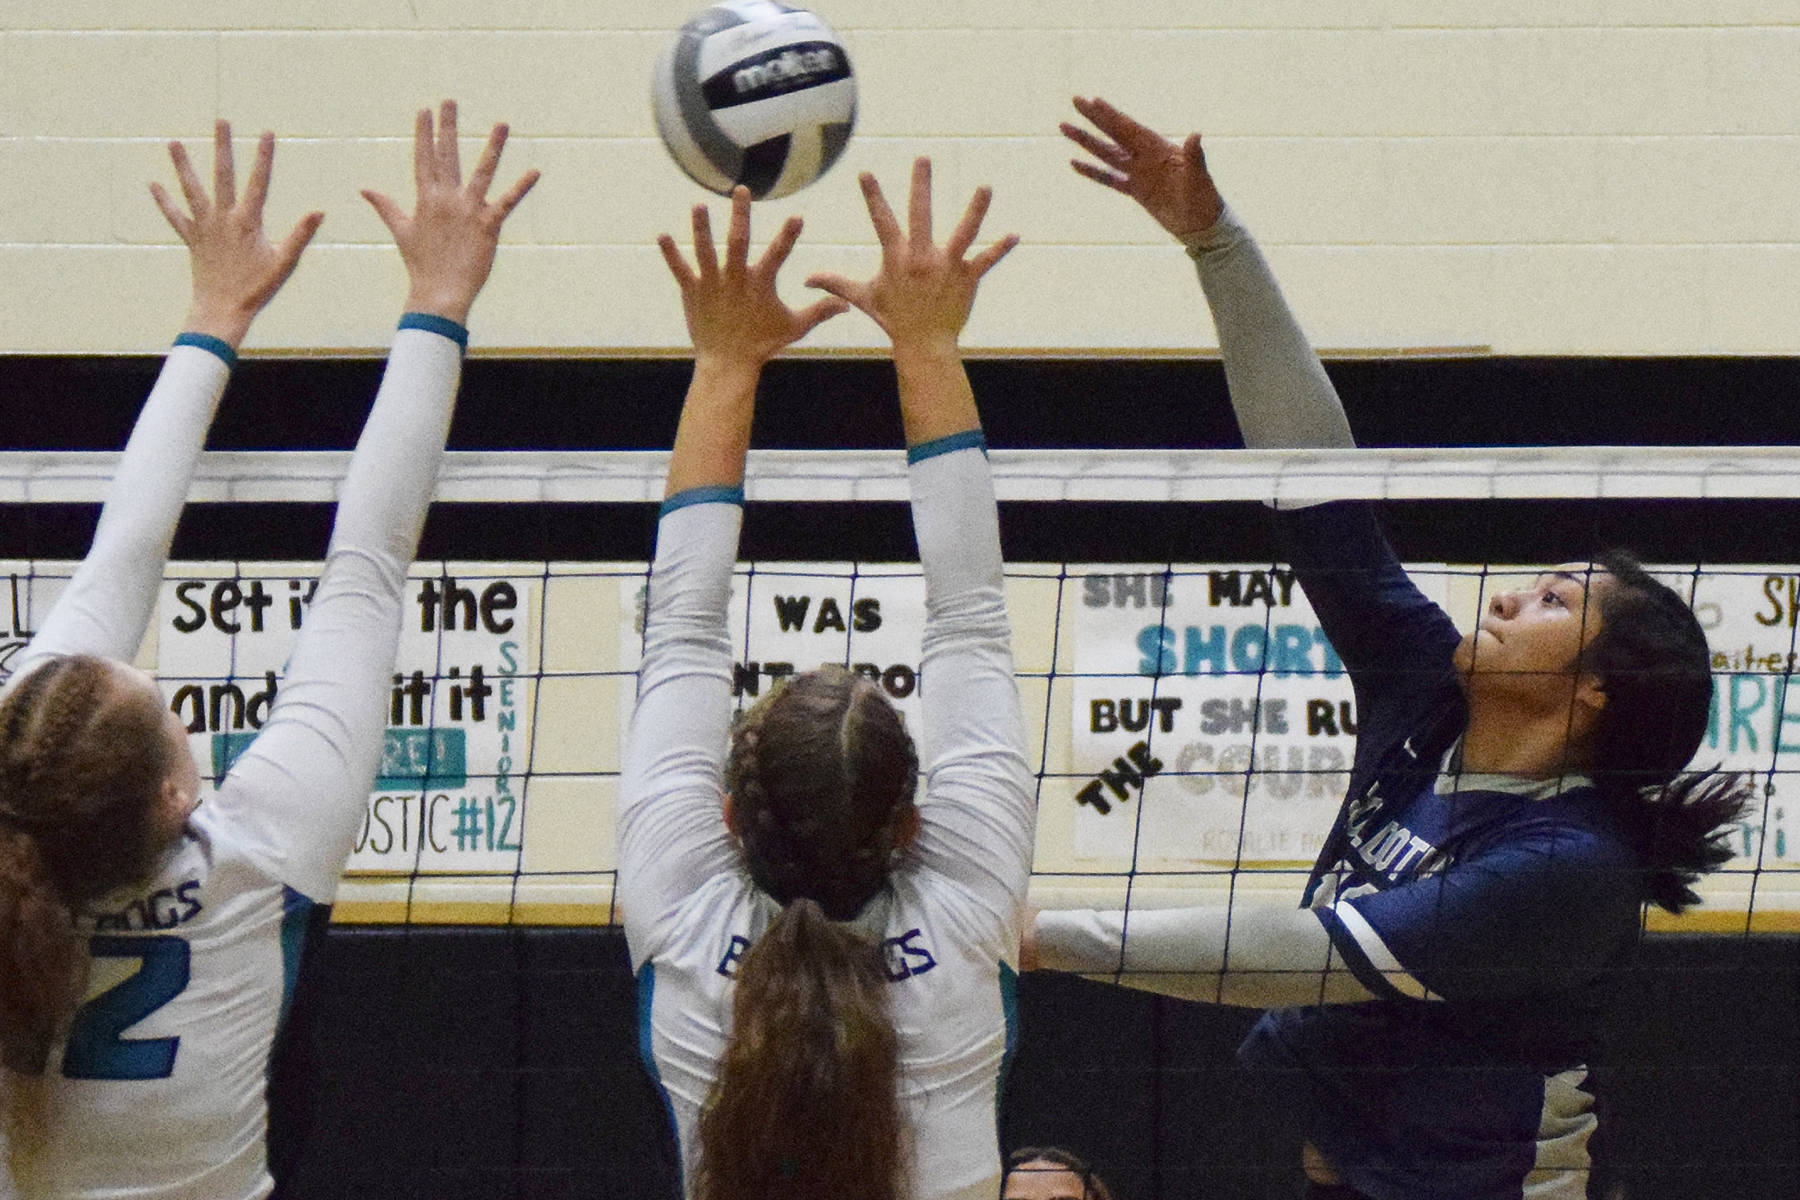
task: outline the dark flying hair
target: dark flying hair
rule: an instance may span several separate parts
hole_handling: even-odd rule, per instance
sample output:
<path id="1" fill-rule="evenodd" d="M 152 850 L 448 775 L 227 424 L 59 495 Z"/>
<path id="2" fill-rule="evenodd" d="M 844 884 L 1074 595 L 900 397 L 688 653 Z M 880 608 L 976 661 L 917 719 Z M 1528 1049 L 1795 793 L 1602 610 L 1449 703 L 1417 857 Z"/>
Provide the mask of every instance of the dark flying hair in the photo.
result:
<path id="1" fill-rule="evenodd" d="M 1632 843 L 1644 874 L 1645 900 L 1676 913 L 1700 900 L 1691 884 L 1732 857 L 1721 836 L 1748 808 L 1751 787 L 1743 776 L 1715 771 L 1683 774 L 1704 739 L 1710 718 L 1713 689 L 1710 649 L 1697 618 L 1683 597 L 1650 575 L 1633 556 L 1612 550 L 1595 560 L 1613 579 L 1599 594 L 1600 628 L 1583 652 L 1582 668 L 1597 675 L 1606 699 L 1595 724 L 1591 771 L 1610 809 Z"/>

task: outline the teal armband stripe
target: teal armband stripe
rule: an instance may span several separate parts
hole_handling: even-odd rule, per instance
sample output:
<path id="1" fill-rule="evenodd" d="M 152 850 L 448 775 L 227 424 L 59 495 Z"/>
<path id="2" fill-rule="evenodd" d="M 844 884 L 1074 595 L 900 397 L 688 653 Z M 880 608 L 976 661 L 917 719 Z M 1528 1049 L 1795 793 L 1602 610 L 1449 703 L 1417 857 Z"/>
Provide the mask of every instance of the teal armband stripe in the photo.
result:
<path id="1" fill-rule="evenodd" d="M 174 346 L 189 346 L 206 351 L 221 359 L 228 368 L 234 367 L 237 360 L 237 352 L 226 342 L 213 336 L 197 333 L 185 332 L 178 335 L 174 340 Z"/>
<path id="2" fill-rule="evenodd" d="M 933 457 L 972 447 L 981 450 L 984 456 L 988 453 L 983 432 L 979 428 L 932 440 L 908 448 L 907 459 L 909 465 L 913 465 Z"/>
<path id="3" fill-rule="evenodd" d="M 659 513 L 659 519 L 679 509 L 704 503 L 728 503 L 744 506 L 744 492 L 741 486 L 721 486 L 697 487 L 681 491 L 669 497 L 662 502 Z"/>
<path id="4" fill-rule="evenodd" d="M 440 335 L 453 341 L 461 348 L 466 351 L 469 336 L 466 328 L 455 321 L 433 314 L 409 312 L 402 316 L 398 324 L 399 330 L 416 329 Z"/>

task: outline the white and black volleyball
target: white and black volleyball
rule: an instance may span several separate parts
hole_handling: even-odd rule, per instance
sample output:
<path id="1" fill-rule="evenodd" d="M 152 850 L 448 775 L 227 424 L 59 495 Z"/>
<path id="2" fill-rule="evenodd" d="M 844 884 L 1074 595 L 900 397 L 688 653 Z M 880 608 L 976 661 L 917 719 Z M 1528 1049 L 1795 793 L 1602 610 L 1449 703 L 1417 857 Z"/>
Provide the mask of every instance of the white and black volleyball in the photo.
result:
<path id="1" fill-rule="evenodd" d="M 852 133 L 856 107 L 856 85 L 847 53 L 833 32 L 813 12 L 776 0 L 728 0 L 708 7 L 685 24 L 658 61 L 652 88 L 653 109 L 659 133 L 678 166 L 700 185 L 723 196 L 742 183 L 757 200 L 789 195 L 817 179 L 840 157 Z"/>

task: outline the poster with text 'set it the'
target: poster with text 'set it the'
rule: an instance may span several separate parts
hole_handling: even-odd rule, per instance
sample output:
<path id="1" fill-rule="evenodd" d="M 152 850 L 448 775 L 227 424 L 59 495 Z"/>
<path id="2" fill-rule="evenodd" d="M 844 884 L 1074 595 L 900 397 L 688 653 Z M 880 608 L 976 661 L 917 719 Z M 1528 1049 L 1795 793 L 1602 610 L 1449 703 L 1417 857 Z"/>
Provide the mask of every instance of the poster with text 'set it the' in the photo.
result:
<path id="1" fill-rule="evenodd" d="M 877 684 L 897 708 L 915 739 L 920 734 L 920 649 L 925 607 L 924 580 L 916 564 L 779 563 L 740 564 L 733 577 L 727 623 L 733 646 L 732 704 L 737 710 L 751 706 L 791 675 L 829 665 L 846 666 Z M 636 670 L 641 660 L 646 582 L 642 579 L 621 579 L 621 610 L 636 617 L 619 628 L 619 663 L 624 670 Z M 629 738 L 631 697 L 627 697 L 620 730 L 622 743 Z"/>
<path id="2" fill-rule="evenodd" d="M 350 872 L 515 872 L 523 849 L 523 787 L 531 743 L 535 612 L 539 604 L 540 577 L 479 576 L 426 562 L 411 569 L 402 606 L 399 648 L 393 670 L 381 764 L 349 865 Z M 158 597 L 156 675 L 174 711 L 186 725 L 203 777 L 220 780 L 269 718 L 317 580 L 316 566 L 239 564 L 227 573 L 180 575 L 174 563 Z"/>
<path id="3" fill-rule="evenodd" d="M 1061 620 L 1073 643 L 1072 728 L 1075 816 L 1074 849 L 1079 858 L 1134 862 L 1137 869 L 1201 869 L 1239 864 L 1310 865 L 1338 813 L 1354 751 L 1358 719 L 1350 680 L 1290 568 L 1243 564 L 1070 567 Z M 1413 568 L 1413 578 L 1426 597 L 1442 605 L 1447 588 L 1443 568 Z"/>

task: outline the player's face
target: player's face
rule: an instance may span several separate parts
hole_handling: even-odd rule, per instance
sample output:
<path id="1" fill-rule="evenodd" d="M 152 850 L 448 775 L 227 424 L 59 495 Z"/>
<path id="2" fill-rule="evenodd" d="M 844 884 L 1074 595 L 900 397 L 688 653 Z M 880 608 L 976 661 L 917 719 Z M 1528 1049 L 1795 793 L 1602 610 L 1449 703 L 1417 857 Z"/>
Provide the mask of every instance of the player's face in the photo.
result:
<path id="1" fill-rule="evenodd" d="M 186 728 L 176 714 L 168 708 L 153 677 L 134 666 L 113 661 L 115 677 L 120 687 L 134 693 L 140 702 L 154 704 L 162 715 L 164 736 L 172 767 L 161 791 L 161 798 L 152 826 L 162 841 L 173 843 L 198 803 L 200 783 L 198 769 L 189 747 Z"/>
<path id="2" fill-rule="evenodd" d="M 1001 1200 L 1085 1200 L 1086 1194 L 1085 1182 L 1078 1174 L 1059 1164 L 1035 1158 L 1019 1165 L 1007 1177 Z"/>
<path id="3" fill-rule="evenodd" d="M 1477 627 L 1465 636 L 1455 652 L 1455 662 L 1471 689 L 1491 687 L 1513 691 L 1542 689 L 1568 683 L 1579 655 L 1600 629 L 1600 599 L 1612 576 L 1585 563 L 1565 563 L 1537 576 L 1527 587 L 1499 590 L 1490 596 Z"/>

